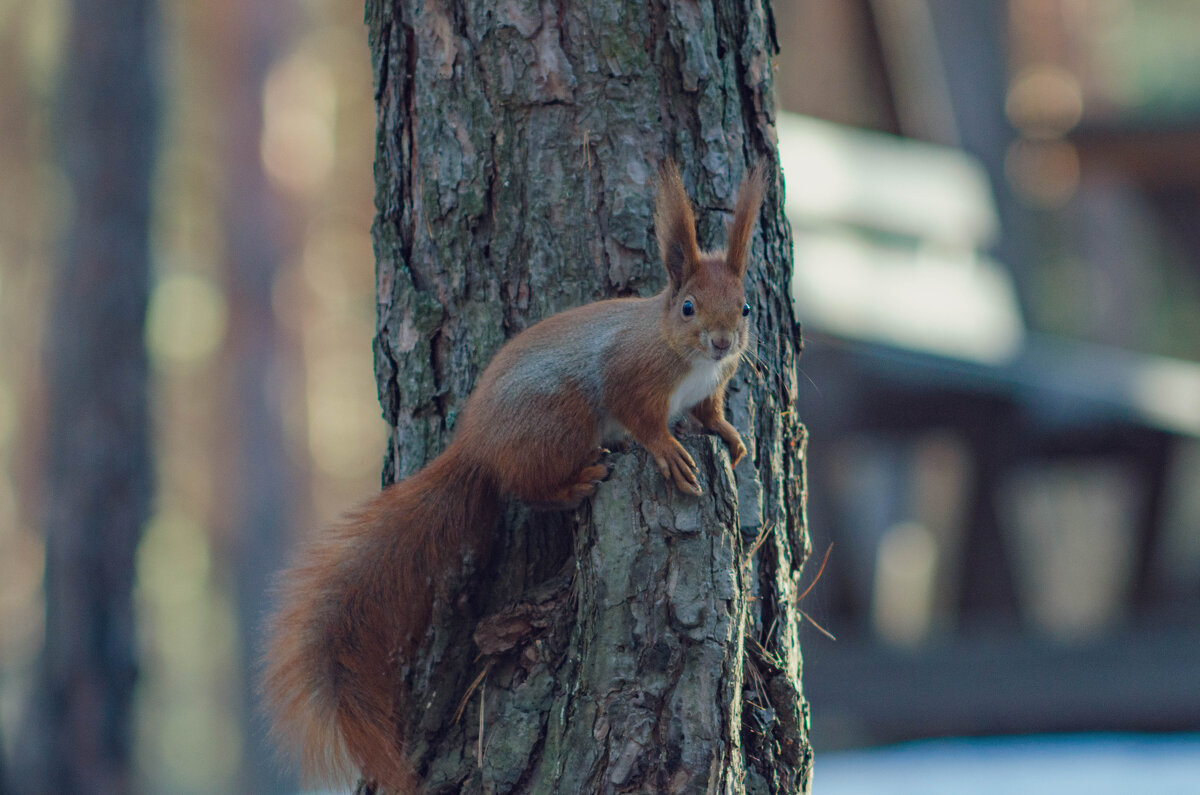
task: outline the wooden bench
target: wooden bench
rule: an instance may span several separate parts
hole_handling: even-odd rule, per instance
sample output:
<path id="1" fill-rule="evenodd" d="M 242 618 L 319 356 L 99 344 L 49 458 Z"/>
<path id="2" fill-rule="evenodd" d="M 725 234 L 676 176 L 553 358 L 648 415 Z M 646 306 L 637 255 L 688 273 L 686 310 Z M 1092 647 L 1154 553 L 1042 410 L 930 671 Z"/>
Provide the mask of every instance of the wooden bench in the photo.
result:
<path id="1" fill-rule="evenodd" d="M 1200 364 L 1118 350 L 1028 331 L 1008 271 L 985 253 L 999 230 L 990 187 L 982 168 L 958 151 L 782 113 L 777 129 L 796 255 L 791 293 L 806 337 L 799 411 L 810 432 L 810 522 L 819 552 L 828 539 L 837 544 L 813 609 L 842 640 L 835 644 L 812 634 L 805 650 L 806 685 L 816 718 L 847 729 L 832 745 L 940 734 L 1022 730 L 1166 728 L 1182 712 L 1166 700 L 1163 675 L 1200 650 L 1200 633 L 1172 635 L 1158 643 L 1162 671 L 1144 654 L 1125 683 L 1130 700 L 1143 691 L 1148 701 L 1138 714 L 1115 712 L 1088 667 L 1113 656 L 1149 619 L 1159 620 L 1184 604 L 1158 574 L 1171 458 L 1179 443 L 1200 438 Z M 1028 724 L 994 718 L 995 690 L 1028 695 L 1013 702 L 1029 707 Z M 1022 686 L 1033 665 L 1076 684 L 1031 695 Z M 1063 497 L 1055 472 L 1083 471 L 1079 495 Z M 981 683 L 973 659 L 981 645 L 1000 655 Z M 911 484 L 923 472 L 943 484 L 932 498 Z M 1106 545 L 1114 551 L 1073 560 L 1066 552 Z M 954 503 L 939 520 L 921 500 Z M 939 685 L 950 700 L 939 710 L 937 693 L 921 692 L 920 684 Z M 1064 582 L 1086 589 L 1073 606 Z M 887 678 L 889 685 L 864 687 L 859 677 Z M 1091 514 L 1096 527 L 1066 528 Z M 1109 508 L 1109 482 L 1122 494 Z"/>

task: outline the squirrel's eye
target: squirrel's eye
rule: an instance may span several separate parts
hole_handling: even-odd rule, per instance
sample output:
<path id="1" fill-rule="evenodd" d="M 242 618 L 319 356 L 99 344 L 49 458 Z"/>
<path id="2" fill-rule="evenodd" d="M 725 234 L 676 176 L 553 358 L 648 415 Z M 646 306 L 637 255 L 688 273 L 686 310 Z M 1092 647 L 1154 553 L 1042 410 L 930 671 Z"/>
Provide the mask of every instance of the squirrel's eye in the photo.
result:
<path id="1" fill-rule="evenodd" d="M 685 300 L 682 306 L 682 315 L 689 318 L 695 314 L 695 308 L 693 302 L 690 300 Z"/>
<path id="2" fill-rule="evenodd" d="M 743 317 L 748 317 L 751 310 L 750 306 L 747 301 L 744 305 L 742 309 L 742 313 Z"/>

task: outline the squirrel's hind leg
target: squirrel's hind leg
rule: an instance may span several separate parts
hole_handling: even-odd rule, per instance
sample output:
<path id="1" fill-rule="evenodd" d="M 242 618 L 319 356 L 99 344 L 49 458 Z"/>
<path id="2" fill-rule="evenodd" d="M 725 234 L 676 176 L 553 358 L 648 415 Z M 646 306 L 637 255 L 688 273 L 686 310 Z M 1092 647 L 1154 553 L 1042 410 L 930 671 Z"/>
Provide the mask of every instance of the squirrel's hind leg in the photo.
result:
<path id="1" fill-rule="evenodd" d="M 608 459 L 609 451 L 604 448 L 597 448 L 592 451 L 588 462 L 564 483 L 543 494 L 516 495 L 522 500 L 537 507 L 565 509 L 576 507 L 584 500 L 594 495 L 601 483 L 607 480 L 611 473 L 612 466 Z"/>
<path id="2" fill-rule="evenodd" d="M 607 461 L 608 451 L 601 447 L 596 410 L 586 392 L 578 387 L 563 386 L 553 393 L 511 391 L 503 395 L 503 400 L 491 396 L 508 414 L 508 421 L 499 423 L 502 433 L 493 428 L 488 449 L 482 456 L 491 470 L 493 479 L 501 493 L 514 497 L 527 504 L 540 507 L 568 508 L 575 506 L 595 493 L 599 483 L 607 478 L 611 467 Z"/>

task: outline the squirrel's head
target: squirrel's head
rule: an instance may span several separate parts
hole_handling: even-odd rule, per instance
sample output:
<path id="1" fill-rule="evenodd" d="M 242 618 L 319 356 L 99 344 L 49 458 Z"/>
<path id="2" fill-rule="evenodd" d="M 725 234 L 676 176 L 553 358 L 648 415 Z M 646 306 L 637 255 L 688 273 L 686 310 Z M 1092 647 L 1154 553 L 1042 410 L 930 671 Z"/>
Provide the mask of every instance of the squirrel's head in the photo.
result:
<path id="1" fill-rule="evenodd" d="M 698 248 L 693 211 L 675 164 L 668 159 L 660 169 L 656 202 L 655 225 L 661 256 L 669 278 L 663 327 L 672 348 L 687 357 L 703 355 L 715 360 L 739 355 L 747 346 L 750 308 L 746 300 L 744 285 L 751 232 L 760 208 L 764 186 L 761 166 L 754 168 L 740 185 L 733 217 L 729 224 L 727 248 L 723 251 L 702 251 Z"/>

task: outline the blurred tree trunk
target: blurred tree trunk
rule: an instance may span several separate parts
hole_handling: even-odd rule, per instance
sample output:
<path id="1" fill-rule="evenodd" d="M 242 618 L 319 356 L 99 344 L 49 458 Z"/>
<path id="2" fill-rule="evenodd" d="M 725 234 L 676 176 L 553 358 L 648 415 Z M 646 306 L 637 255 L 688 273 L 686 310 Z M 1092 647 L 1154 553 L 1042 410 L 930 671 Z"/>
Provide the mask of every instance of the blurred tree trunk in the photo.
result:
<path id="1" fill-rule="evenodd" d="M 148 287 L 148 229 L 157 114 L 157 87 L 154 79 L 155 5 L 151 0 L 73 0 L 58 101 L 59 153 L 73 198 L 53 296 L 46 361 L 49 399 L 45 494 L 45 636 L 34 703 L 21 736 L 29 772 L 21 771 L 23 791 L 117 793 L 132 791 L 132 699 L 137 669 L 131 590 L 134 576 L 134 552 L 148 514 L 152 485 L 147 402 L 147 360 L 142 339 Z"/>
<path id="2" fill-rule="evenodd" d="M 285 49 L 293 22 L 291 4 L 283 0 L 221 0 L 206 9 L 214 57 L 220 106 L 223 110 L 222 162 L 226 172 L 221 221 L 225 232 L 225 293 L 229 302 L 229 331 L 225 340 L 221 400 L 226 409 L 216 479 L 225 498 L 217 508 L 217 545 L 225 551 L 237 603 L 241 718 L 243 733 L 241 788 L 244 792 L 275 793 L 294 791 L 297 783 L 278 762 L 267 739 L 268 722 L 257 706 L 256 676 L 261 645 L 264 601 L 274 572 L 282 567 L 295 516 L 296 474 L 286 452 L 282 403 L 291 367 L 297 360 L 273 309 L 273 290 L 286 253 L 293 246 L 296 227 L 287 220 L 298 213 L 271 183 L 264 169 L 262 155 L 264 90 L 269 74 Z"/>
<path id="3" fill-rule="evenodd" d="M 804 521 L 804 431 L 792 411 L 799 340 L 788 296 L 791 247 L 775 165 L 771 60 L 776 49 L 771 11 L 758 0 L 698 4 L 615 0 L 491 3 L 367 1 L 378 108 L 376 256 L 378 285 L 377 382 L 392 435 L 384 481 L 406 476 L 442 450 L 478 373 L 506 338 L 553 312 L 607 296 L 656 293 L 664 281 L 652 229 L 655 168 L 664 157 L 675 157 L 697 207 L 701 244 L 721 247 L 739 181 L 753 161 L 766 160 L 771 180 L 752 250 L 748 292 L 758 340 L 732 387 L 729 409 L 751 452 L 734 474 L 719 443 L 705 436 L 683 440 L 701 466 L 704 498 L 685 498 L 668 486 L 641 449 L 617 456 L 615 474 L 590 504 L 575 512 L 532 512 L 515 505 L 490 554 L 476 555 L 461 598 L 435 608 L 435 632 L 410 674 L 424 709 L 408 748 L 433 792 L 805 792 L 811 769 L 807 706 L 800 687 L 798 576 L 810 546 Z"/>

